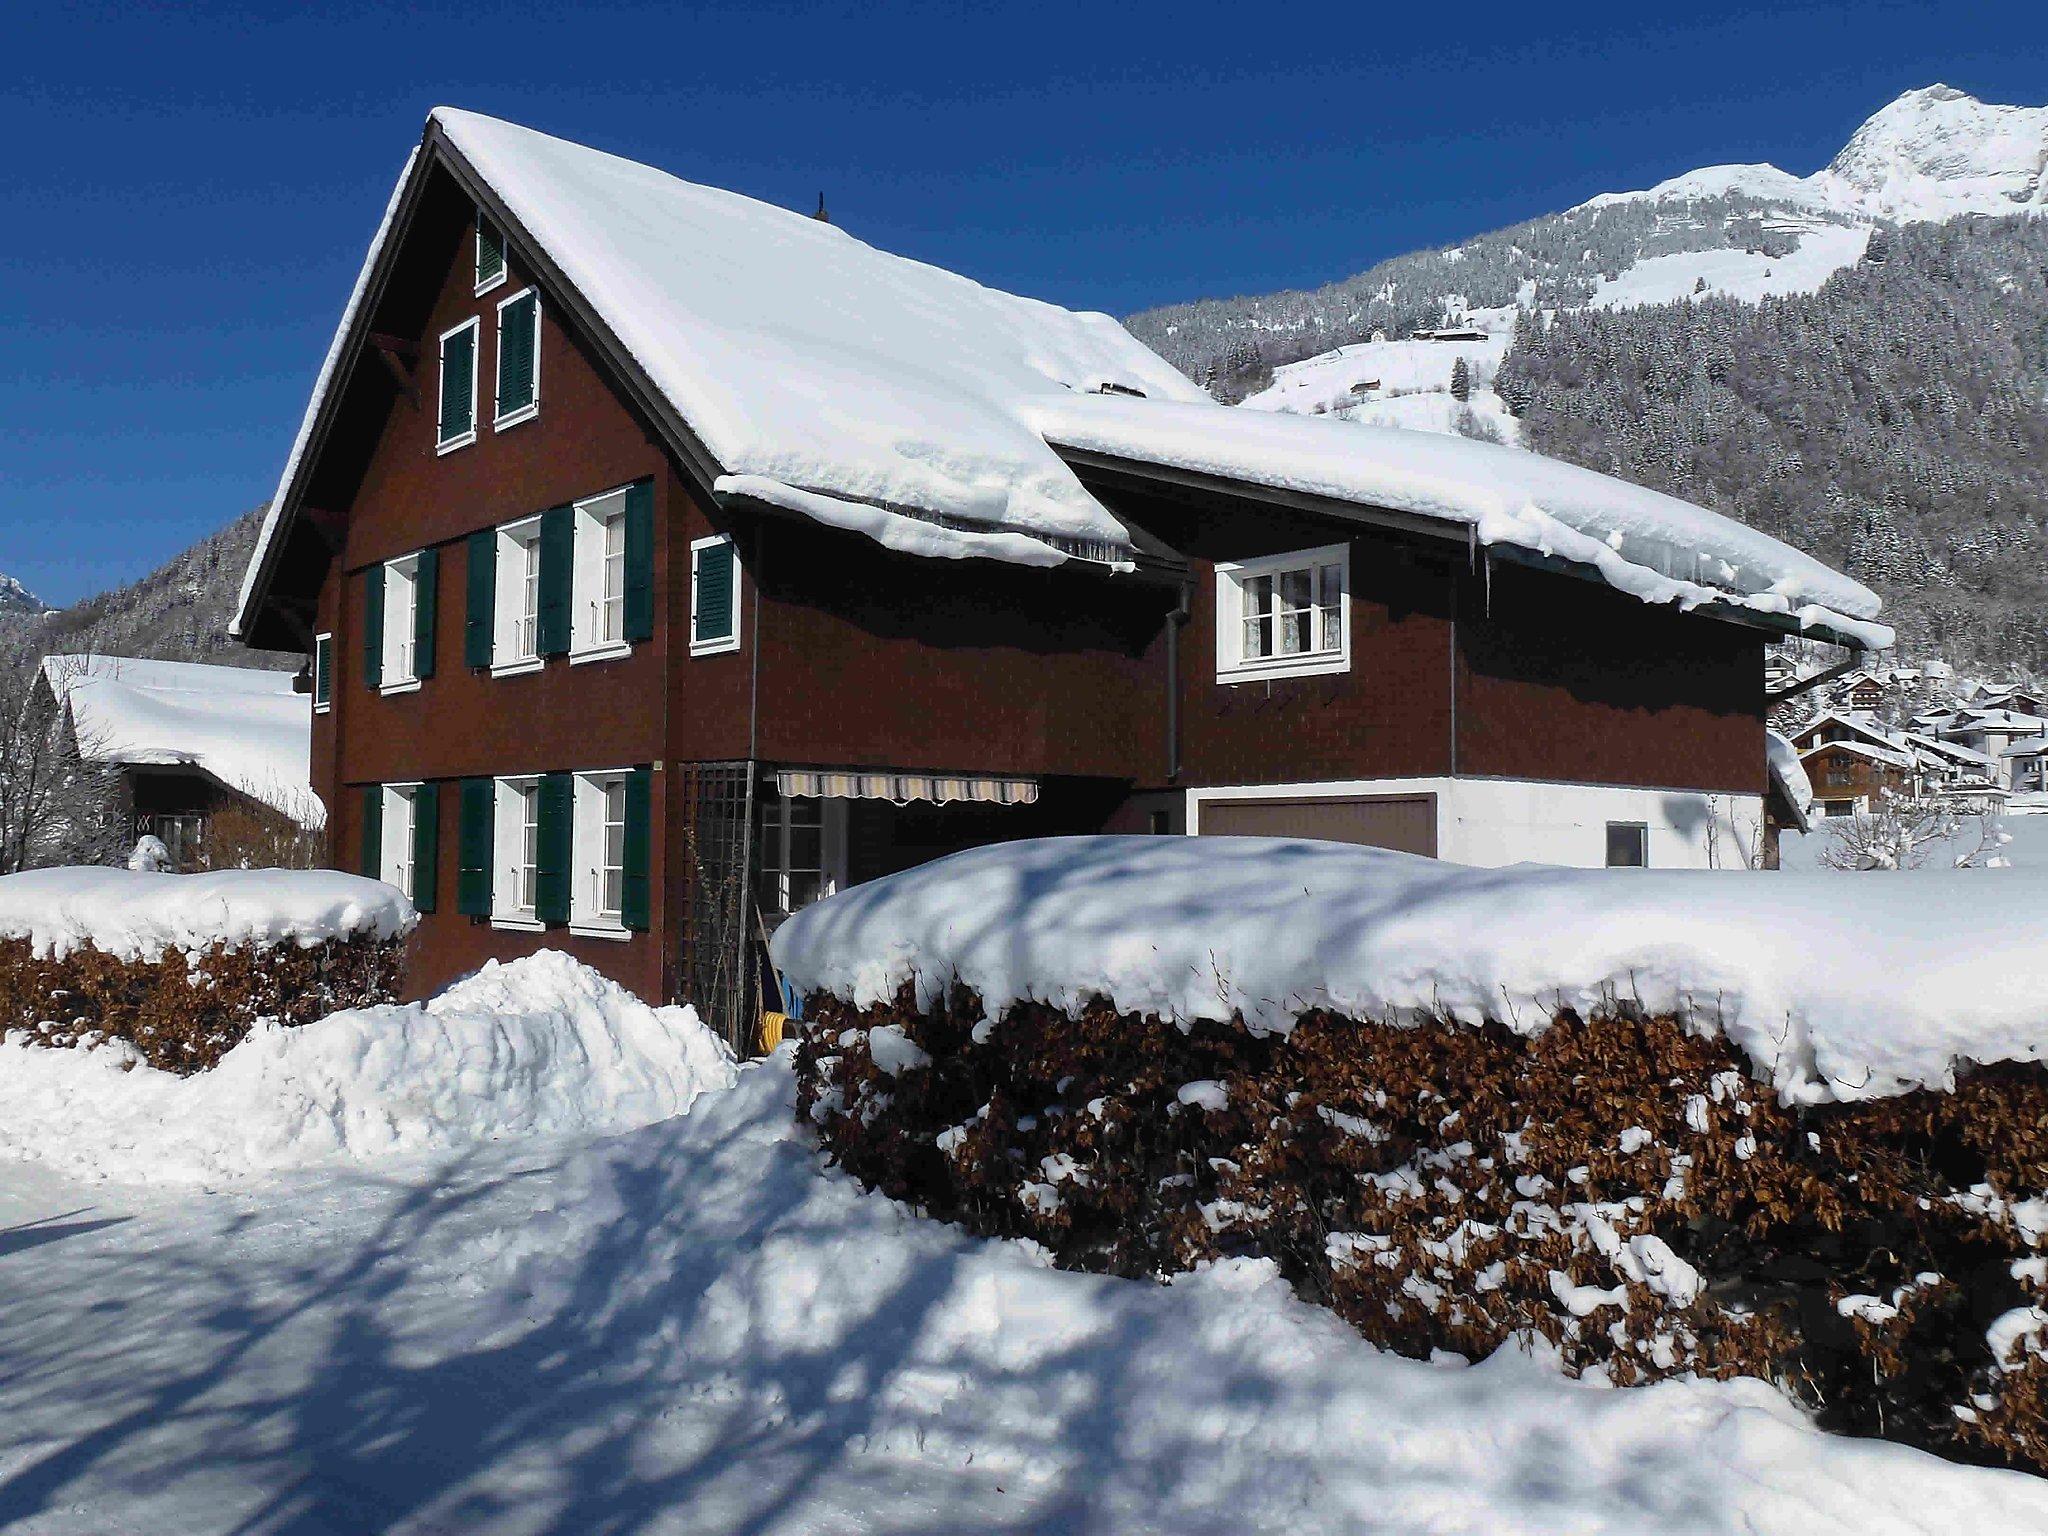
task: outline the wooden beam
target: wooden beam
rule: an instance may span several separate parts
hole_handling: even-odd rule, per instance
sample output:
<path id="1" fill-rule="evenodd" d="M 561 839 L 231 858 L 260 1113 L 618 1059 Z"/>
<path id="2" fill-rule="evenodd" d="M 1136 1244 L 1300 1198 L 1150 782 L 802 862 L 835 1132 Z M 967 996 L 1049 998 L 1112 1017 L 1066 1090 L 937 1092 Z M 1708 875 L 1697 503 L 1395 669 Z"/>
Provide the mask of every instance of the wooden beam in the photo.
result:
<path id="1" fill-rule="evenodd" d="M 397 383 L 401 392 L 416 413 L 421 410 L 421 395 L 413 367 L 417 362 L 417 352 L 399 339 L 373 332 L 367 339 L 381 361 Z"/>

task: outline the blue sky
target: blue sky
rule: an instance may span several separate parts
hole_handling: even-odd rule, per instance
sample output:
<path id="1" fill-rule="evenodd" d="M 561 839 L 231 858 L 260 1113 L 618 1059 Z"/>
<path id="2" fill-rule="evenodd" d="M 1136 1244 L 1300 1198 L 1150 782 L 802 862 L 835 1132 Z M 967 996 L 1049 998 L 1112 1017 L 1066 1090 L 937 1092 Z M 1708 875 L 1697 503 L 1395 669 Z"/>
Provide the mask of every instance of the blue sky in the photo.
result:
<path id="1" fill-rule="evenodd" d="M 60 604 L 135 577 L 268 495 L 377 214 L 429 107 L 444 102 L 502 115 L 762 198 L 808 209 L 822 188 L 837 221 L 867 240 L 1030 295 L 1120 313 L 1166 301 L 1329 281 L 1391 254 L 1462 237 L 1706 163 L 1767 159 L 1801 174 L 1824 162 L 1863 118 L 1900 91 L 1940 79 L 1991 100 L 2048 103 L 2048 45 L 2030 4 L 1656 7 L 1425 7 L 792 4 L 535 7 L 167 5 L 131 3 L 14 10 L 8 76 L 0 85 L 0 456 L 0 568 Z"/>

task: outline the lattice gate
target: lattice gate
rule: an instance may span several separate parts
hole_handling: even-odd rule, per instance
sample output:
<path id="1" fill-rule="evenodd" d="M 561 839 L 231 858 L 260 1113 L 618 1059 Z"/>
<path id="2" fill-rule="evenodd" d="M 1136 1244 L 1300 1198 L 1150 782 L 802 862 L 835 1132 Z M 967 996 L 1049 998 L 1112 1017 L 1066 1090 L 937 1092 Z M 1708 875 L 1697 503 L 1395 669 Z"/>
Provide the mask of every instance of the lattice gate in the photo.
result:
<path id="1" fill-rule="evenodd" d="M 683 811 L 680 856 L 685 880 L 678 969 L 685 1000 L 693 1004 L 702 1019 L 744 1055 L 750 1053 L 761 1006 L 759 966 L 752 959 L 753 904 L 750 883 L 756 771 L 751 761 L 676 764 Z"/>

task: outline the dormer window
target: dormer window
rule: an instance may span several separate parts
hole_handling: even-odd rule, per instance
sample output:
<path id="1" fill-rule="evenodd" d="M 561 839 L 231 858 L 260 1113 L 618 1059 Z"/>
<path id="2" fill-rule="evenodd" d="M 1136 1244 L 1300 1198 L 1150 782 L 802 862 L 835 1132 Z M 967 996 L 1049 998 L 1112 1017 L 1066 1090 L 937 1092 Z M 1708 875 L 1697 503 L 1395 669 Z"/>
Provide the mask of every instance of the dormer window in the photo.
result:
<path id="1" fill-rule="evenodd" d="M 1349 669 L 1349 545 L 1334 546 L 1217 566 L 1217 680 L 1229 682 L 1341 672 Z"/>
<path id="2" fill-rule="evenodd" d="M 506 253 L 502 233 L 479 209 L 476 224 L 475 272 L 475 293 L 480 296 L 506 281 L 507 275 Z"/>

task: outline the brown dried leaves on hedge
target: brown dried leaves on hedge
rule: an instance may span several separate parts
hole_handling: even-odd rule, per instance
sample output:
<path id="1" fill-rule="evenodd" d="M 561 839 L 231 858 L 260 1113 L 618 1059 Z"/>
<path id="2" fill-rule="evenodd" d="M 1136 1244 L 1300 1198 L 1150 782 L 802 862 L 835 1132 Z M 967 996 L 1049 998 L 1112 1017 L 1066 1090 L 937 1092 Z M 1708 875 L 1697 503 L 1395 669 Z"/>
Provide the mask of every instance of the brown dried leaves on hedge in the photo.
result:
<path id="1" fill-rule="evenodd" d="M 263 1017 L 298 1026 L 340 1009 L 395 1001 L 403 976 L 403 940 L 357 935 L 304 947 L 288 944 L 258 949 L 217 945 L 189 954 L 171 949 L 155 960 L 125 960 L 87 946 L 60 958 L 38 957 L 26 939 L 0 939 L 0 1032 L 23 1030 L 35 1042 L 60 1047 L 95 1038 L 115 1038 L 131 1043 L 149 1065 L 184 1075 L 212 1067 Z"/>
<path id="2" fill-rule="evenodd" d="M 2048 1190 L 2048 1073 L 2034 1064 L 1975 1071 L 1951 1093 L 1921 1092 L 1865 1103 L 1786 1108 L 1726 1042 L 1665 1017 L 1561 1014 L 1537 1035 L 1435 1022 L 1409 1028 L 1309 1013 L 1284 1040 L 1214 1023 L 1181 1027 L 1096 1003 L 1076 1017 L 1028 1003 L 988 1022 L 972 997 L 920 1014 L 906 993 L 894 1007 L 860 1010 L 820 997 L 798 1054 L 801 1106 L 837 1159 L 869 1185 L 987 1234 L 1034 1238 L 1065 1266 L 1137 1277 L 1186 1270 L 1206 1258 L 1250 1254 L 1272 1258 L 1302 1295 L 1334 1308 L 1370 1340 L 1412 1356 L 1446 1348 L 1475 1358 L 1527 1334 L 1550 1340 L 1569 1369 L 1629 1384 L 1681 1373 L 1763 1376 L 1802 1397 L 1829 1427 L 1905 1440 L 1951 1455 L 2048 1470 L 2048 1332 L 2027 1332 L 2004 1362 L 1993 1360 L 1985 1329 L 2019 1307 L 2048 1305 L 2048 1262 L 2038 1248 L 2048 1207 L 2022 1204 Z"/>

